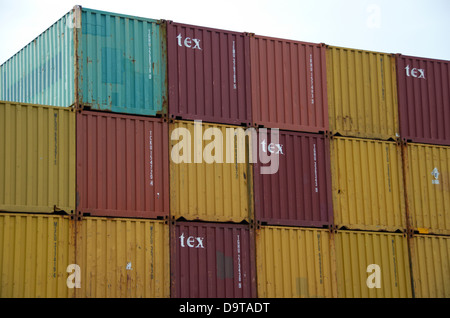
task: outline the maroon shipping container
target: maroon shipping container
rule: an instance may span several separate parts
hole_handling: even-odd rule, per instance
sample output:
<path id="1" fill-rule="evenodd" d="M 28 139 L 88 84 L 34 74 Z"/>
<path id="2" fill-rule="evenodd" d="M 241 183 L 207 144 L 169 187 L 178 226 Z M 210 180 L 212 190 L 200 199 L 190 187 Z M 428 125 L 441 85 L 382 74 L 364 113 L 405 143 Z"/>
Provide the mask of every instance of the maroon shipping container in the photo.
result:
<path id="1" fill-rule="evenodd" d="M 264 165 L 259 158 L 254 165 L 254 182 L 255 218 L 260 224 L 275 225 L 323 227 L 329 227 L 333 222 L 330 159 L 330 148 L 329 139 L 319 134 L 293 132 L 279 130 L 278 141 L 271 139 L 271 132 L 268 128 L 266 135 L 262 129 L 258 129 L 258 154 L 263 153 L 278 157 L 279 161 L 278 172 L 271 174 L 262 174 L 262 167 L 270 166 L 269 162 Z"/>
<path id="2" fill-rule="evenodd" d="M 326 64 L 326 46 L 318 44 L 258 36 L 251 36 L 250 41 L 251 63 L 252 104 L 252 119 L 255 126 L 288 130 L 310 132 L 328 131 L 328 118 L 327 83 Z"/>
<path id="3" fill-rule="evenodd" d="M 405 56 L 398 54 L 396 58 L 398 86 L 398 95 L 400 126 L 400 132 L 402 140 L 420 143 L 426 143 L 442 145 L 450 145 L 450 72 L 449 61 L 415 57 Z"/>
<path id="4" fill-rule="evenodd" d="M 171 227 L 171 298 L 256 298 L 256 273 L 254 239 L 254 234 L 249 225 L 218 223 L 176 222 L 172 222 Z"/>
<path id="5" fill-rule="evenodd" d="M 250 125 L 251 121 L 249 37 L 242 33 L 233 32 L 183 24 L 167 21 L 168 84 L 169 90 L 169 115 L 173 119 L 201 120 L 207 122 L 240 125 Z"/>
<path id="6" fill-rule="evenodd" d="M 81 215 L 146 218 L 165 217 L 169 215 L 169 189 L 168 124 L 165 119 L 124 115 L 101 112 L 84 111 L 77 114 L 77 213 Z"/>

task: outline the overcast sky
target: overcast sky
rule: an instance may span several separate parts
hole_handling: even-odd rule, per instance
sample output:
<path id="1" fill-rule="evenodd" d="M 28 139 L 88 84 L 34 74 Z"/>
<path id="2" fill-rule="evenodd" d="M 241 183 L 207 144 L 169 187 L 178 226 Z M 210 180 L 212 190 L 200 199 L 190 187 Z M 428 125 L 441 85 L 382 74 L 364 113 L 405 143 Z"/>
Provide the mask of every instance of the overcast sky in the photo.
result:
<path id="1" fill-rule="evenodd" d="M 222 1 L 208 0 L 149 0 L 145 1 L 129 0 L 114 1 L 110 0 L 0 0 L 0 63 L 4 62 L 55 22 L 77 4 L 87 8 L 157 19 L 164 19 L 173 21 L 234 31 L 249 32 L 261 35 L 375 51 L 450 60 L 450 0 L 275 0 L 226 0 Z"/>

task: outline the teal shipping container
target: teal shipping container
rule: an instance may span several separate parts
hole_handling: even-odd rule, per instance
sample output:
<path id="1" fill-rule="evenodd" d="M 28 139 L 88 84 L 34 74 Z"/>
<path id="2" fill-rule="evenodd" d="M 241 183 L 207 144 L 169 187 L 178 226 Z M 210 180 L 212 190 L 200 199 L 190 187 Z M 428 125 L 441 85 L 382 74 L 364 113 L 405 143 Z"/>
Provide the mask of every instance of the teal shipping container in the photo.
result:
<path id="1" fill-rule="evenodd" d="M 56 106 L 84 108 L 130 114 L 155 116 L 167 114 L 167 87 L 166 70 L 167 66 L 166 47 L 166 27 L 164 21 L 136 17 L 94 10 L 75 6 L 75 7 L 7 61 L 0 66 L 0 100 Z"/>

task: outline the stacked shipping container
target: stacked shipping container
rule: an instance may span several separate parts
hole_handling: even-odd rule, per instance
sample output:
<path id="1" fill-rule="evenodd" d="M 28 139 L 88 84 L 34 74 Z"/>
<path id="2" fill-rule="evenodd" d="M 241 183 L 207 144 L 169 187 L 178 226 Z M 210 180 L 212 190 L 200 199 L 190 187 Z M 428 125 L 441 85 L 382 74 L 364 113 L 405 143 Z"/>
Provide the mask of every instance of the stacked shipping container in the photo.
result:
<path id="1" fill-rule="evenodd" d="M 337 297 L 329 233 L 333 225 L 330 164 L 330 146 L 328 136 L 328 112 L 325 49 L 324 45 L 250 34 L 251 77 L 252 93 L 252 114 L 253 126 L 257 129 L 251 150 L 256 152 L 254 158 L 254 196 L 256 228 L 256 253 L 259 297 Z"/>
<path id="2" fill-rule="evenodd" d="M 0 137 L 2 150 L 1 169 L 1 210 L 9 212 L 2 216 L 2 296 L 61 297 L 170 297 L 169 230 L 169 166 L 168 155 L 166 26 L 165 22 L 87 9 L 77 6 L 2 66 L 0 99 L 17 101 L 1 103 L 0 107 L 3 132 Z M 22 260 L 19 246 L 23 241 L 32 253 Z M 72 217 L 47 214 L 51 212 L 66 213 Z M 23 102 L 34 102 L 50 106 L 23 104 Z M 40 212 L 41 217 L 26 212 Z M 20 216 L 11 212 L 25 212 Z"/>
<path id="3" fill-rule="evenodd" d="M 444 269 L 449 265 L 449 132 L 449 62 L 335 47 L 103 12 L 77 6 L 0 67 L 0 122 L 3 128 L 0 139 L 0 222 L 0 297 L 350 297 L 448 297 L 449 278 Z M 22 244 L 31 254 L 25 257 Z"/>
<path id="4" fill-rule="evenodd" d="M 167 21 L 168 90 L 169 94 L 170 183 L 171 267 L 172 276 L 171 296 L 184 298 L 211 297 L 256 297 L 254 259 L 254 237 L 252 233 L 253 207 L 252 171 L 248 158 L 249 143 L 245 137 L 245 128 L 251 125 L 249 38 L 243 33 L 215 29 Z"/>
<path id="5" fill-rule="evenodd" d="M 327 66 L 329 114 L 331 136 L 331 167 L 334 216 L 336 230 L 334 234 L 338 297 L 411 297 L 406 236 L 393 233 L 397 231 L 405 231 L 406 227 L 402 162 L 400 146 L 395 141 L 398 136 L 397 89 L 395 78 L 395 58 L 388 54 L 339 47 L 327 46 Z"/>
<path id="6" fill-rule="evenodd" d="M 402 144 L 403 163 L 405 182 L 411 264 L 415 296 L 423 298 L 430 297 L 450 297 L 448 288 L 450 281 L 447 269 L 450 263 L 448 239 L 450 234 L 450 225 L 449 221 L 450 213 L 449 201 L 450 195 L 450 134 L 449 130 L 450 114 L 450 66 L 448 61 L 408 56 L 396 54 L 399 104 L 400 132 Z"/>

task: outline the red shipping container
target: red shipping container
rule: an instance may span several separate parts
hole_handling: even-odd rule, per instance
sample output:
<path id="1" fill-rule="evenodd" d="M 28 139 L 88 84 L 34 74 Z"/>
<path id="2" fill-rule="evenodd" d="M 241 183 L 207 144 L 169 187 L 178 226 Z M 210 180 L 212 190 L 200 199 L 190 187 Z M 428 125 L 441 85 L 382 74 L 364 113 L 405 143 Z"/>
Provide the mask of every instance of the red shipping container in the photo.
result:
<path id="1" fill-rule="evenodd" d="M 151 218 L 166 217 L 169 213 L 169 188 L 168 127 L 167 120 L 158 118 L 121 115 L 111 113 L 88 111 L 77 113 L 77 211 L 78 215 L 143 218 Z"/>
<path id="2" fill-rule="evenodd" d="M 400 132 L 402 140 L 418 143 L 425 143 L 443 145 L 450 145 L 450 61 L 406 56 L 398 54 L 396 57 L 398 88 L 399 117 L 400 121 Z"/>
<path id="3" fill-rule="evenodd" d="M 167 25 L 168 84 L 169 98 L 169 115 L 173 119 L 201 120 L 207 122 L 250 126 L 251 121 L 249 37 L 242 33 L 233 32 L 177 23 L 168 20 Z"/>
<path id="4" fill-rule="evenodd" d="M 179 222 L 172 222 L 171 227 L 171 298 L 256 298 L 256 272 L 254 242 L 254 234 L 249 225 L 217 223 Z"/>
<path id="5" fill-rule="evenodd" d="M 316 132 L 327 131 L 329 127 L 328 118 L 327 84 L 326 63 L 326 49 L 325 45 L 259 36 L 251 36 L 250 41 L 251 65 L 252 102 L 252 119 L 256 127 L 277 128 L 287 130 L 310 132 Z"/>
<path id="6" fill-rule="evenodd" d="M 258 154 L 264 153 L 271 156 L 278 156 L 278 172 L 271 174 L 263 174 L 262 168 L 269 166 L 274 163 L 262 163 L 260 158 L 254 160 L 254 185 L 255 215 L 256 221 L 262 224 L 275 225 L 321 227 L 328 227 L 333 224 L 330 159 L 330 148 L 329 139 L 319 134 L 293 132 L 279 130 L 278 141 L 274 141 L 271 135 L 272 130 L 267 129 L 267 134 L 264 134 L 262 129 L 258 129 Z"/>

